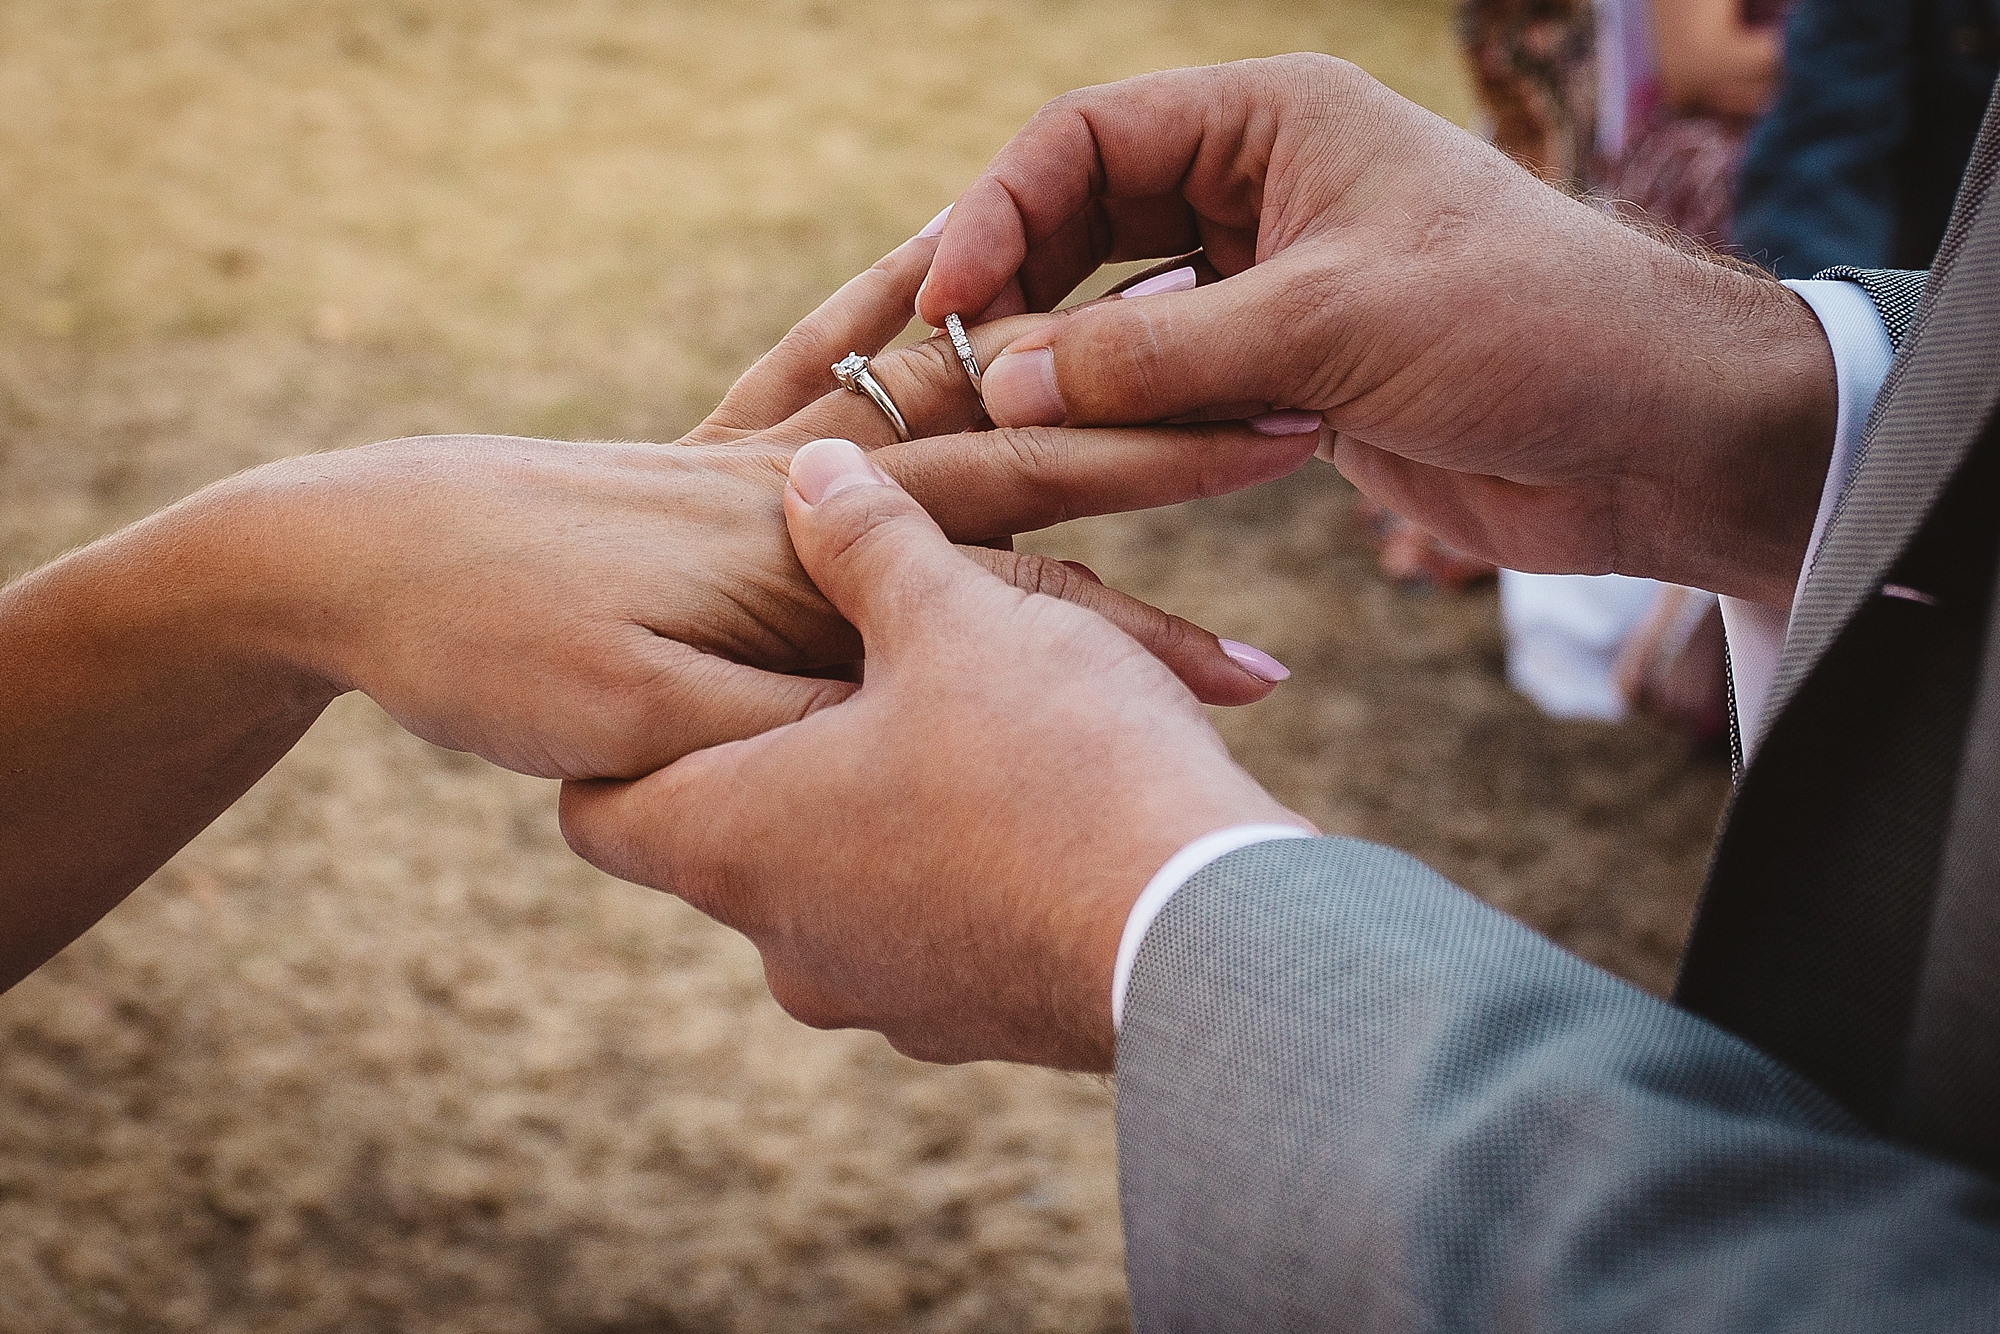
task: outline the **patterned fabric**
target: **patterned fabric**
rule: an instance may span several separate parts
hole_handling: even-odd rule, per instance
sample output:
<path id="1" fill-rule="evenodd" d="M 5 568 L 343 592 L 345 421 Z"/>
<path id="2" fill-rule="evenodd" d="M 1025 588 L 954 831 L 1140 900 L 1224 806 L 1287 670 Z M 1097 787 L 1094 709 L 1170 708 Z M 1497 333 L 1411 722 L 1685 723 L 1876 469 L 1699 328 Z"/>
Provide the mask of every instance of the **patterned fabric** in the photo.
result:
<path id="1" fill-rule="evenodd" d="M 1892 345 L 1900 348 L 1919 308 L 1928 276 L 1924 271 L 1856 268 L 1852 266 L 1834 266 L 1815 274 L 1815 278 L 1848 280 L 1862 287 L 1881 315 Z"/>
<path id="2" fill-rule="evenodd" d="M 1684 963 L 1677 999 L 1806 1074 L 1882 1133 L 1918 1136 L 1907 1047 L 1925 984 L 1926 955 L 1965 739 L 1976 700 L 2000 524 L 2000 317 L 2000 213 L 1986 206 L 2000 162 L 2000 103 L 1995 103 L 1961 192 L 1959 207 L 1857 453 L 1854 469 L 1797 602 L 1766 710 L 1771 723 L 1734 799 Z M 1890 585 L 1922 594 L 1928 603 L 1883 593 Z M 2000 756 L 1963 754 L 1965 764 L 2000 764 Z"/>
<path id="3" fill-rule="evenodd" d="M 1863 517 L 1843 524 L 1847 501 L 1829 532 L 1795 615 L 1768 709 L 1778 709 L 1864 599 L 1877 588 L 1882 570 L 1910 537 L 1941 490 L 1957 458 L 1941 457 L 1929 431 L 1934 422 L 1957 419 L 1975 423 L 1985 420 L 1993 407 L 1982 386 L 2000 360 L 1989 354 L 1982 360 L 1980 345 L 2000 327 L 1984 294 L 2000 291 L 2000 261 L 1989 238 L 1973 274 L 1958 282 L 1960 310 L 1940 364 L 1920 398 L 1905 400 L 1899 386 L 1926 335 L 1921 328 L 1905 336 L 1881 394 L 1882 407 L 1903 398 L 1893 426 L 1878 421 L 1863 440 L 1848 501 L 1859 488 L 1864 470 L 1871 471 Z M 2000 171 L 2000 99 L 1995 102 L 1967 170 L 1958 209 L 1930 273 L 1939 278 L 1953 270 Z M 1940 299 L 1943 282 L 1927 282 L 1914 324 Z M 1890 466 L 1867 470 L 1867 462 L 1886 437 L 1894 459 Z"/>
<path id="4" fill-rule="evenodd" d="M 1121 1197 L 1135 1325 L 1140 1334 L 1282 1334 L 1287 1331 L 1684 1331 L 1695 1334 L 1990 1330 L 2000 1303 L 2000 1188 L 1974 1174 L 1866 1135 L 1829 1099 L 1741 1041 L 1574 958 L 1401 853 L 1355 840 L 1325 838 L 1258 845 L 1226 856 L 1192 878 L 1167 906 L 1139 952 L 1118 1051 L 1118 1118 Z"/>

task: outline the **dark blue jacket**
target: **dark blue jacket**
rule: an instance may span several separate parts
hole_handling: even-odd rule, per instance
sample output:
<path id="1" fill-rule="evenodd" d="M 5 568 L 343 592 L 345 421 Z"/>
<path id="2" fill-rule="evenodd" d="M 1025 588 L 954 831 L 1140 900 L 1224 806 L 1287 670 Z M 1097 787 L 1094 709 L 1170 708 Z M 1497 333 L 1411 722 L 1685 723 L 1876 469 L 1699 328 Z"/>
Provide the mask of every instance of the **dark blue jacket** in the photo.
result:
<path id="1" fill-rule="evenodd" d="M 1807 277 L 1831 265 L 1912 269 L 1930 266 L 2000 67 L 2000 0 L 1798 0 L 1787 19 L 1784 84 L 1776 105 L 1752 133 L 1739 179 L 1733 240 L 1747 256 L 1784 277 Z"/>

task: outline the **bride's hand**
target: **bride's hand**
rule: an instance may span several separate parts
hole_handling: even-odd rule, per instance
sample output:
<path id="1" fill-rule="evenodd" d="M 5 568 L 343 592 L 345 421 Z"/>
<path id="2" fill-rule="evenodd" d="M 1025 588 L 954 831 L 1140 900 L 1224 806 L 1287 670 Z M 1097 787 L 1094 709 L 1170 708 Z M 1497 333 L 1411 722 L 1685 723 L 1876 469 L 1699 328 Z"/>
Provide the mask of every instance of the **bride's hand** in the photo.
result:
<path id="1" fill-rule="evenodd" d="M 527 773 L 563 778 L 638 777 L 696 749 L 762 732 L 848 697 L 849 681 L 800 674 L 857 660 L 861 643 L 800 570 L 780 510 L 790 455 L 805 440 L 834 433 L 881 446 L 894 435 L 873 403 L 834 388 L 829 365 L 847 351 L 875 352 L 901 328 L 936 242 L 909 243 L 835 297 L 740 381 L 716 415 L 680 445 L 573 444 L 495 436 L 416 439 L 282 461 L 231 479 L 0 588 L 0 864 L 0 990 L 64 946 L 230 804 L 289 749 L 334 695 L 362 689 L 417 735 Z M 920 439 L 875 454 L 961 541 L 996 538 L 1075 514 L 1172 501 L 1246 484 L 1299 464 L 1313 440 L 1267 441 L 1238 427 L 1179 432 L 1001 432 Z M 976 556 L 1012 582 L 1091 606 L 1132 634 L 1212 702 L 1246 702 L 1270 687 L 1232 662 L 1212 636 L 1100 585 L 1062 563 L 984 549 Z M 918 432 L 954 432 L 972 420 L 977 404 L 955 356 L 935 346 L 882 355 L 876 369 Z M 980 355 L 994 355 L 995 333 L 979 330 Z"/>
<path id="2" fill-rule="evenodd" d="M 816 673 L 859 659 L 860 641 L 800 570 L 785 533 L 781 502 L 791 452 L 806 440 L 837 435 L 861 442 L 962 543 L 1004 538 L 1073 516 L 1169 503 L 1248 485 L 1299 466 L 1314 438 L 1267 438 L 1239 425 L 1084 431 L 1036 429 L 962 434 L 980 407 L 951 346 L 941 339 L 877 356 L 873 367 L 919 438 L 903 444 L 873 402 L 835 387 L 830 364 L 849 351 L 875 353 L 902 328 L 936 241 L 909 242 L 836 294 L 743 377 L 709 420 L 675 446 L 466 437 L 421 438 L 281 463 L 225 483 L 212 500 L 287 529 L 274 561 L 242 586 L 268 592 L 254 619 L 282 634 L 281 653 L 335 690 L 362 689 L 417 735 L 527 773 L 568 778 L 641 775 L 696 749 L 765 731 L 847 697 L 854 685 Z M 1234 661 L 1214 635 L 1106 587 L 1074 566 L 1008 550 L 969 550 L 1009 583 L 1091 607 L 1142 642 L 1210 703 L 1262 699 L 1272 685 Z M 982 357 L 1019 333 L 1018 321 L 972 332 Z"/>

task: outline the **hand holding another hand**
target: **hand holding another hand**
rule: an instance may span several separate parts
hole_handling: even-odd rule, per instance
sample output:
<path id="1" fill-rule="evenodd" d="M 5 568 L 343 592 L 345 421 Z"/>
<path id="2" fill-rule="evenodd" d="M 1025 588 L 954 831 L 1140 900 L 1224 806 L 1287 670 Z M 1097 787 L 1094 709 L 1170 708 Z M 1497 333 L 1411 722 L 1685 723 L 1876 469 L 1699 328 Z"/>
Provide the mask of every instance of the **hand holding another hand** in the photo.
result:
<path id="1" fill-rule="evenodd" d="M 1086 609 L 1010 586 L 954 549 L 930 517 L 850 442 L 820 441 L 795 457 L 784 505 L 795 549 L 820 588 L 861 633 L 868 651 L 864 685 L 849 699 L 768 734 L 695 754 L 637 782 L 568 783 L 563 794 L 564 832 L 581 855 L 618 876 L 671 891 L 753 939 L 762 953 L 773 996 L 795 1016 L 817 1027 L 872 1027 L 909 1055 L 931 1060 L 1011 1059 L 1085 1070 L 1111 1065 L 1110 974 L 1127 912 L 1150 875 L 1201 834 L 1244 822 L 1306 823 L 1283 808 L 1234 763 L 1188 689 L 1126 633 Z"/>
<path id="2" fill-rule="evenodd" d="M 1156 74 L 1062 96 L 1038 113 L 956 203 L 918 309 L 933 322 L 949 310 L 1048 310 L 1102 263 L 1202 252 L 1221 279 L 1198 289 L 1082 309 L 1016 338 L 987 369 L 986 404 L 999 423 L 1087 425 L 1247 415 L 1267 408 L 1319 410 L 1337 435 L 1329 456 L 1362 491 L 1468 552 L 1522 570 L 1637 573 L 1779 603 L 1790 600 L 1833 439 L 1835 381 L 1826 340 L 1805 303 L 1772 281 L 1690 255 L 1545 186 L 1495 150 L 1335 59 L 1292 56 Z"/>
<path id="3" fill-rule="evenodd" d="M 422 438 L 282 461 L 232 478 L 0 589 L 0 898 L 0 988 L 10 985 L 78 935 L 233 802 L 294 744 L 335 695 L 360 689 L 418 736 L 530 774 L 568 778 L 643 775 L 691 751 L 788 723 L 854 693 L 842 670 L 860 656 L 861 640 L 798 567 L 780 512 L 788 462 L 799 443 L 837 431 L 881 446 L 873 456 L 924 500 L 956 539 L 996 540 L 1076 515 L 1162 504 L 1250 484 L 1303 464 L 1314 437 L 1268 438 L 1240 425 L 1092 432 L 1036 429 L 965 433 L 979 406 L 957 358 L 936 342 L 880 355 L 876 369 L 922 438 L 901 443 L 876 405 L 836 388 L 830 365 L 848 351 L 876 352 L 902 328 L 937 241 L 920 236 L 841 290 L 741 380 L 715 415 L 679 445 L 575 444 L 501 437 Z M 1267 695 L 1272 684 L 1232 660 L 1221 641 L 1054 560 L 979 547 L 970 554 L 1006 580 L 1096 609 L 1134 635 L 1211 703 L 1242 703 Z M 986 357 L 1026 325 L 973 331 Z"/>
<path id="4" fill-rule="evenodd" d="M 233 576 L 259 599 L 249 623 L 269 628 L 272 650 L 338 690 L 362 689 L 417 735 L 524 772 L 555 777 L 638 776 L 696 749 L 775 727 L 845 697 L 848 681 L 807 677 L 858 659 L 861 642 L 799 569 L 786 537 L 779 504 L 793 447 L 833 431 L 867 442 L 959 541 L 1002 539 L 1080 514 L 1161 504 L 1261 481 L 1303 463 L 1313 438 L 1267 438 L 1239 425 L 1089 432 L 1031 429 L 966 433 L 980 407 L 955 356 L 940 340 L 876 356 L 875 369 L 921 438 L 902 443 L 874 403 L 834 387 L 830 364 L 852 349 L 874 354 L 902 327 L 936 241 L 917 237 L 835 295 L 741 380 L 712 417 L 674 446 L 459 437 L 417 439 L 290 461 L 223 484 L 211 499 L 237 521 L 270 524 L 271 540 L 244 544 L 254 567 Z M 1264 696 L 1271 686 L 1234 664 L 1214 637 L 1048 558 L 980 548 L 968 553 L 1006 580 L 1099 610 L 1155 651 L 1209 703 L 1242 703 Z M 972 332 L 986 357 L 1035 318 Z"/>

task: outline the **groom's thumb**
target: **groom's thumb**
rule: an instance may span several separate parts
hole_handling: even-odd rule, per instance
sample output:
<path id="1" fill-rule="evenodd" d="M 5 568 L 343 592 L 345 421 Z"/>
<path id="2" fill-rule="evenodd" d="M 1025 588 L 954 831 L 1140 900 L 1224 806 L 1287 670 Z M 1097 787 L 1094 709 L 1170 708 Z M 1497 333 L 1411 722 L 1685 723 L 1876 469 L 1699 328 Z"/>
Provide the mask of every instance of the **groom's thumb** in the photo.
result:
<path id="1" fill-rule="evenodd" d="M 958 552 L 927 513 L 852 441 L 824 438 L 804 445 L 792 458 L 784 505 L 790 536 L 803 568 L 835 608 L 861 632 L 871 658 L 894 653 L 898 639 L 920 633 L 919 627 L 940 608 L 954 585 L 980 582 L 993 577 Z"/>
<path id="2" fill-rule="evenodd" d="M 1272 275 L 1253 268 L 1209 287 L 1195 287 L 1192 267 L 1131 288 L 1126 294 L 1082 306 L 1004 349 L 985 370 L 981 388 L 986 411 L 996 424 L 1007 427 L 1137 424 L 1197 416 L 1218 408 L 1235 413 L 1242 404 L 1298 406 L 1284 363 L 1293 349 L 1276 341 L 1284 329 L 1271 303 Z"/>

